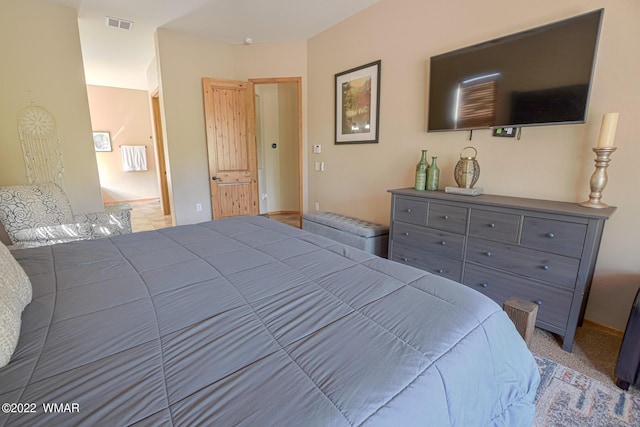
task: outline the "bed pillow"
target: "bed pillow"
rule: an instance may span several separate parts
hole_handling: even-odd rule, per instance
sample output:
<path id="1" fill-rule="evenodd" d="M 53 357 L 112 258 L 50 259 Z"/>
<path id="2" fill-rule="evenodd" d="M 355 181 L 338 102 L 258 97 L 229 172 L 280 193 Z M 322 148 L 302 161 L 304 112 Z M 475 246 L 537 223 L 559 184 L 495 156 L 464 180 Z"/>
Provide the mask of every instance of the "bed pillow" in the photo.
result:
<path id="1" fill-rule="evenodd" d="M 32 287 L 29 278 L 4 244 L 0 243 L 0 368 L 6 366 L 9 362 L 18 342 L 20 331 L 22 310 L 31 302 L 32 296 Z"/>

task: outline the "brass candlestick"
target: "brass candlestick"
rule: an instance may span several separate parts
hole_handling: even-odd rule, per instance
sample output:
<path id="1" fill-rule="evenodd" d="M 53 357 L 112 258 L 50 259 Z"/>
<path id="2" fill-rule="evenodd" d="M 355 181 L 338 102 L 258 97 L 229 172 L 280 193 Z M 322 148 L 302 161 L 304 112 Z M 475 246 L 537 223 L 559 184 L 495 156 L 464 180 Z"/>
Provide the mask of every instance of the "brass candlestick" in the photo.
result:
<path id="1" fill-rule="evenodd" d="M 608 182 L 608 178 L 606 170 L 611 160 L 610 155 L 618 148 L 614 147 L 605 147 L 603 148 L 593 148 L 593 150 L 596 154 L 595 165 L 595 170 L 590 179 L 590 184 L 591 192 L 589 196 L 589 200 L 584 202 L 580 203 L 581 206 L 593 208 L 607 208 L 609 205 L 601 201 L 602 193 Z"/>

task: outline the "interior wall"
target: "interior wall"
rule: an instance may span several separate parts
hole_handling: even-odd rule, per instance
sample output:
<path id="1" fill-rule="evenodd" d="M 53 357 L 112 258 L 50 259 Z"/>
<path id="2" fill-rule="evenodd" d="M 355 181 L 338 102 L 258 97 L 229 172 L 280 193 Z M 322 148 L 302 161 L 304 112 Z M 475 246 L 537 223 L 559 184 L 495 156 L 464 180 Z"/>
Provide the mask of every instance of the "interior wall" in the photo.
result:
<path id="1" fill-rule="evenodd" d="M 640 228 L 636 225 L 640 199 L 633 196 L 635 182 L 629 174 L 640 155 L 640 144 L 636 143 L 635 121 L 640 115 L 640 79 L 640 56 L 634 55 L 640 38 L 640 3 L 635 0 L 543 0 L 533 3 L 506 0 L 429 2 L 418 0 L 382 0 L 373 6 L 314 37 L 308 41 L 309 137 L 305 150 L 310 153 L 314 144 L 322 144 L 322 154 L 310 154 L 306 167 L 311 170 L 314 161 L 325 161 L 326 172 L 310 172 L 308 184 L 309 206 L 318 201 L 322 210 L 333 211 L 382 223 L 389 223 L 390 199 L 387 189 L 412 186 L 421 149 L 428 149 L 428 156 L 437 156 L 441 171 L 440 186 L 455 185 L 453 169 L 463 148 L 470 145 L 477 148 L 481 173 L 477 186 L 484 188 L 486 193 L 576 202 L 588 199 L 590 176 L 594 169 L 592 146 L 596 146 L 602 115 L 616 110 L 621 114 L 616 139 L 617 150 L 608 170 L 609 181 L 603 200 L 619 208 L 606 225 L 586 315 L 589 320 L 622 330 L 626 324 L 633 298 L 640 283 Z M 468 132 L 426 133 L 426 99 L 430 56 L 591 11 L 604 7 L 605 11 L 590 102 L 587 124 L 523 128 L 521 140 L 491 137 L 489 130 L 473 132 L 473 141 L 468 141 Z M 382 59 L 381 80 L 380 139 L 378 144 L 334 145 L 334 74 L 378 59 Z"/>
<path id="2" fill-rule="evenodd" d="M 231 46 L 167 30 L 159 29 L 156 34 L 156 57 L 159 73 L 159 94 L 162 107 L 167 176 L 172 202 L 172 215 L 174 224 L 178 225 L 194 223 L 211 220 L 212 215 L 204 115 L 204 106 L 202 82 L 203 77 L 233 79 L 233 58 Z M 195 209 L 198 203 L 202 204 L 203 210 L 199 212 Z"/>
<path id="3" fill-rule="evenodd" d="M 159 198 L 160 194 L 157 177 L 156 157 L 154 153 L 155 148 L 152 138 L 151 116 L 148 91 L 88 85 L 87 90 L 93 131 L 109 131 L 111 136 L 112 152 L 95 152 L 97 162 L 103 199 L 105 203 L 112 203 L 145 199 Z M 147 159 L 147 170 L 124 172 L 122 165 L 120 145 L 144 145 Z"/>
<path id="4" fill-rule="evenodd" d="M 298 91 L 297 84 L 293 83 L 279 83 L 277 86 L 278 93 L 279 135 L 279 148 L 280 162 L 281 166 L 279 172 L 279 186 L 281 194 L 280 199 L 281 202 L 279 211 L 290 212 L 299 212 L 300 208 L 299 198 L 299 145 L 298 138 L 299 134 L 298 119 Z"/>
<path id="5" fill-rule="evenodd" d="M 74 9 L 50 3 L 43 0 L 3 0 L 0 4 L 0 56 L 2 60 L 0 71 L 0 185 L 27 184 L 27 177 L 17 127 L 17 117 L 20 110 L 33 104 L 45 108 L 55 119 L 59 136 L 65 171 L 65 188 L 75 213 L 97 212 L 103 209 L 92 138 L 92 134 L 76 13 Z"/>

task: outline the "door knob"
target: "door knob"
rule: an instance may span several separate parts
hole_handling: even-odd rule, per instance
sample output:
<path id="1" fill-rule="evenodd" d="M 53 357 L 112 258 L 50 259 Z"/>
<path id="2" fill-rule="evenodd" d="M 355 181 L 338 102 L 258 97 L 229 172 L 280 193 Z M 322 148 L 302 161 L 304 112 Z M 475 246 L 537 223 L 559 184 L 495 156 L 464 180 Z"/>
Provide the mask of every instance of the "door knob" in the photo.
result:
<path id="1" fill-rule="evenodd" d="M 215 176 L 214 175 L 211 179 L 215 181 L 217 180 L 221 180 L 222 179 Z"/>

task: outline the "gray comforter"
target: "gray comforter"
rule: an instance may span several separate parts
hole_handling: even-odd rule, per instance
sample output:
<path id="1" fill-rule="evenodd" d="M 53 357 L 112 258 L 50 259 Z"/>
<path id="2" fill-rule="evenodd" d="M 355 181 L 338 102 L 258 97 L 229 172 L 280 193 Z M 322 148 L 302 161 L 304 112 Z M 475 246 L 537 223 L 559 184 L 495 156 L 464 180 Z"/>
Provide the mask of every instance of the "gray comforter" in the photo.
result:
<path id="1" fill-rule="evenodd" d="M 345 425 L 426 426 L 530 426 L 534 413 L 533 401 L 539 378 L 535 362 L 504 312 L 492 301 L 462 285 L 261 217 L 242 217 L 91 241 L 78 242 L 13 252 L 33 282 L 34 301 L 25 309 L 19 346 L 9 365 L 0 370 L 0 402 L 29 404 L 34 413 L 1 413 L 0 425 L 172 425 L 341 426 Z M 63 403 L 53 415 L 47 403 Z"/>

